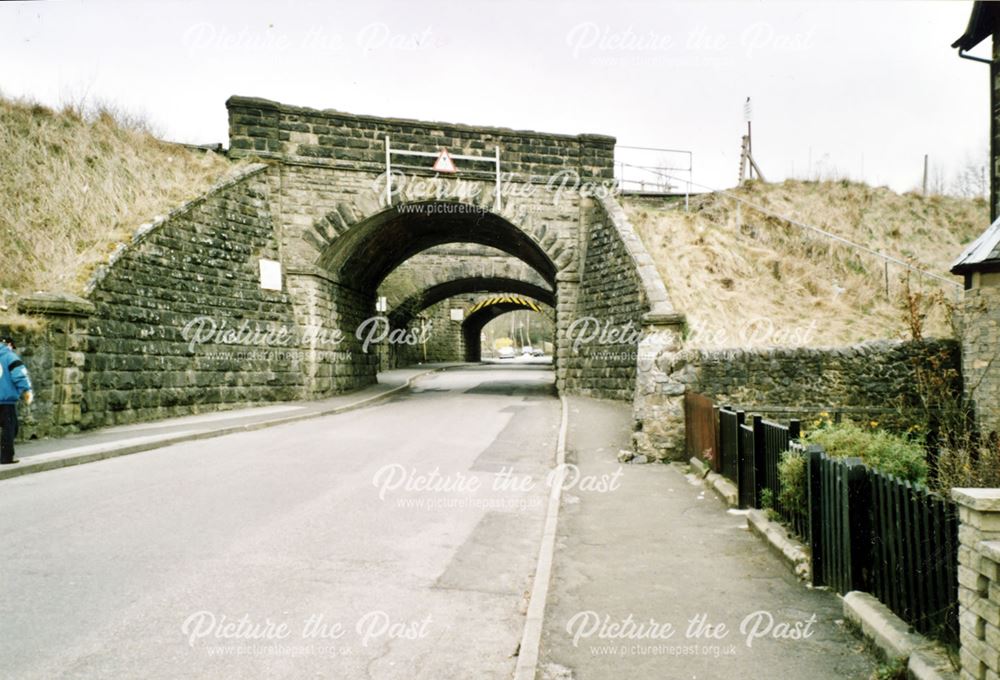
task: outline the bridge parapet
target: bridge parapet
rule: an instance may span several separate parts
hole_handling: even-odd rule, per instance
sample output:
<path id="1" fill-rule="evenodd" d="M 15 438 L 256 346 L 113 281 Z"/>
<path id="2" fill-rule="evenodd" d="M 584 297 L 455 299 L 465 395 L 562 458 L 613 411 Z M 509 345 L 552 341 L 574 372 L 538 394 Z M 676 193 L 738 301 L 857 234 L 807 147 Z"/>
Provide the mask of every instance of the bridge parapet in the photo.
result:
<path id="1" fill-rule="evenodd" d="M 233 96 L 227 101 L 230 131 L 230 154 L 235 157 L 278 157 L 284 160 L 380 172 L 385 170 L 385 136 L 390 136 L 393 148 L 409 151 L 438 152 L 443 146 L 455 155 L 492 155 L 495 146 L 501 146 L 503 172 L 513 173 L 518 181 L 546 182 L 557 173 L 575 170 L 582 179 L 614 179 L 614 137 L 592 134 L 568 135 L 511 129 L 360 115 L 288 105 L 260 98 Z M 487 165 L 482 170 L 488 174 L 494 171 Z"/>

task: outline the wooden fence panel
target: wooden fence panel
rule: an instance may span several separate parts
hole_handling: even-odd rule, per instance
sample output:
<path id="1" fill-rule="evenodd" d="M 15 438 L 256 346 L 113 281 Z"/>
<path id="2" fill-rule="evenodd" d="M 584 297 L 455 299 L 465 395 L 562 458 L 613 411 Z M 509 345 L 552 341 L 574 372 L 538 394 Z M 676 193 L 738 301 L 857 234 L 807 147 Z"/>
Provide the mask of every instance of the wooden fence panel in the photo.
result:
<path id="1" fill-rule="evenodd" d="M 870 564 L 873 595 L 920 632 L 948 641 L 957 641 L 957 513 L 953 503 L 934 494 L 924 487 L 875 471 L 869 471 L 871 494 L 872 559 Z"/>
<path id="2" fill-rule="evenodd" d="M 738 469 L 737 481 L 739 508 L 752 508 L 757 507 L 757 489 L 755 459 L 754 430 L 753 425 L 741 424 L 739 428 Z"/>
<path id="3" fill-rule="evenodd" d="M 728 407 L 723 407 L 718 411 L 719 423 L 719 439 L 720 473 L 735 483 L 738 483 L 740 432 L 739 427 L 745 422 L 745 414 L 740 411 L 735 411 Z"/>

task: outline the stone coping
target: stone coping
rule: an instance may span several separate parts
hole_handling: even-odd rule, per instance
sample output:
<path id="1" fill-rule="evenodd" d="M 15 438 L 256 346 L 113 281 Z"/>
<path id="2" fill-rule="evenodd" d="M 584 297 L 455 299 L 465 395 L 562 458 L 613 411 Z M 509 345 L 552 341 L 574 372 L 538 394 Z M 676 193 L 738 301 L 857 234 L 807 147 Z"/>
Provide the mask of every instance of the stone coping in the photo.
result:
<path id="1" fill-rule="evenodd" d="M 1000 541 L 981 541 L 977 547 L 978 551 L 989 559 L 994 562 L 1000 563 Z"/>
<path id="2" fill-rule="evenodd" d="M 958 680 L 959 672 L 954 669 L 943 646 L 912 631 L 911 627 L 903 621 L 876 598 L 867 592 L 851 591 L 842 597 L 844 616 L 861 629 L 861 633 L 881 649 L 887 658 L 906 661 L 908 676 L 920 680 Z"/>
<path id="3" fill-rule="evenodd" d="M 599 198 L 598 202 L 633 262 L 642 290 L 650 309 L 645 318 L 650 319 L 649 323 L 655 323 L 652 319 L 670 319 L 671 325 L 677 318 L 684 319 L 676 311 L 671 302 L 665 285 L 652 258 L 634 229 L 620 203 L 612 196 L 604 195 Z"/>
<path id="4" fill-rule="evenodd" d="M 982 512 L 1000 512 L 1000 489 L 996 488 L 953 488 L 951 494 L 954 501 L 959 504 L 970 509 Z"/>
<path id="5" fill-rule="evenodd" d="M 95 306 L 86 299 L 67 293 L 40 292 L 22 298 L 18 301 L 17 306 L 19 312 L 27 314 L 49 316 L 69 316 L 86 317 L 91 315 L 95 310 Z"/>

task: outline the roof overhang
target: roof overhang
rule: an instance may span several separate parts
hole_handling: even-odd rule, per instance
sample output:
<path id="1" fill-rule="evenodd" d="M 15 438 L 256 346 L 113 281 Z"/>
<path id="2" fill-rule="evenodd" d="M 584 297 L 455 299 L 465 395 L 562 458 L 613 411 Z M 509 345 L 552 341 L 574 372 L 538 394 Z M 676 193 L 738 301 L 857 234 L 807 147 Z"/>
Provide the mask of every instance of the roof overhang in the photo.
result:
<path id="1" fill-rule="evenodd" d="M 1000 263 L 1000 217 L 990 227 L 966 248 L 953 264 L 950 271 L 954 274 L 959 275 L 975 271 L 994 270 Z"/>
<path id="2" fill-rule="evenodd" d="M 988 37 L 997 32 L 1000 27 L 1000 3 L 976 1 L 973 6 L 968 25 L 964 34 L 953 43 L 952 47 L 965 51 L 969 51 Z"/>

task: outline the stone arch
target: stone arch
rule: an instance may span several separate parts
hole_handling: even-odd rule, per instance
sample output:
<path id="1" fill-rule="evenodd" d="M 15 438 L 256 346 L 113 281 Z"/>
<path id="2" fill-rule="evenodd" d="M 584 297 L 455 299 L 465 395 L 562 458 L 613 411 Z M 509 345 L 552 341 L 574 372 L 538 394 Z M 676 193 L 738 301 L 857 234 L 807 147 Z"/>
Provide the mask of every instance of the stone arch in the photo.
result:
<path id="1" fill-rule="evenodd" d="M 447 298 L 470 293 L 507 293 L 531 297 L 553 308 L 557 305 L 555 292 L 522 280 L 503 277 L 466 277 L 440 283 L 409 296 L 390 312 L 389 317 L 393 325 L 399 327 L 406 326 L 412 318 L 427 308 Z"/>
<path id="2" fill-rule="evenodd" d="M 543 276 L 522 260 L 498 249 L 476 244 L 462 243 L 452 243 L 433 247 L 423 251 L 405 261 L 392 271 L 379 286 L 377 295 L 386 297 L 389 310 L 395 309 L 404 301 L 440 284 L 459 279 L 476 277 L 481 278 L 500 278 L 533 284 L 539 288 L 551 291 L 552 287 Z"/>
<path id="3" fill-rule="evenodd" d="M 558 280 L 562 282 L 565 270 L 559 268 L 573 266 L 572 254 L 563 247 L 567 240 L 545 230 L 526 230 L 505 217 L 479 206 L 459 201 L 419 201 L 398 204 L 356 221 L 359 211 L 342 206 L 323 219 L 338 226 L 338 236 L 327 241 L 306 274 L 315 277 L 300 293 L 299 299 L 305 301 L 300 317 L 305 327 L 323 326 L 328 318 L 348 337 L 375 315 L 378 289 L 391 273 L 419 254 L 453 244 L 485 247 L 523 264 L 522 273 L 529 270 L 537 288 L 527 289 L 523 280 L 516 288 L 555 302 L 558 298 Z M 318 393 L 325 393 L 328 384 L 336 388 L 340 377 L 336 373 L 350 371 L 352 381 L 373 381 L 377 368 L 395 365 L 405 354 L 385 344 L 376 348 L 360 342 L 349 351 L 361 350 L 350 368 L 325 367 L 320 357 L 313 383 Z M 456 329 L 457 341 L 461 343 L 460 329 Z"/>
<path id="4" fill-rule="evenodd" d="M 495 248 L 522 260 L 541 274 L 548 284 L 554 286 L 557 272 L 569 265 L 573 256 L 554 231 L 542 224 L 535 228 L 522 228 L 506 217 L 471 203 L 459 201 L 422 201 L 396 205 L 361 219 L 358 210 L 348 203 L 343 203 L 314 224 L 309 239 L 321 250 L 316 265 L 339 282 L 347 282 L 362 289 L 373 289 L 396 267 L 413 255 L 437 245 L 461 242 L 475 243 Z"/>

